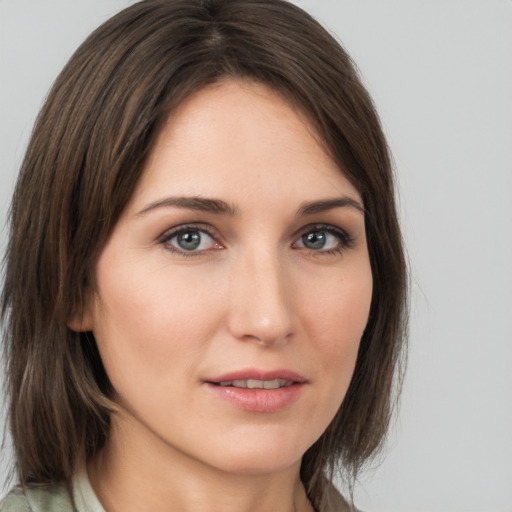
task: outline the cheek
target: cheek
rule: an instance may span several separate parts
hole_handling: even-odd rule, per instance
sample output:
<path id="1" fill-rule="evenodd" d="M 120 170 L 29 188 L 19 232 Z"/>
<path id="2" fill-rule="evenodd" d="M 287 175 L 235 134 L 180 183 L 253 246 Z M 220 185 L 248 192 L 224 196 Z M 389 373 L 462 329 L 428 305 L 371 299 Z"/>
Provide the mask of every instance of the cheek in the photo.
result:
<path id="1" fill-rule="evenodd" d="M 308 320 L 317 333 L 319 339 L 331 339 L 336 346 L 335 340 L 359 341 L 367 323 L 371 303 L 373 286 L 371 271 L 369 265 L 353 268 L 336 276 L 323 279 L 323 286 L 315 286 L 315 282 L 307 282 L 301 295 L 305 301 L 302 307 L 304 311 L 309 311 Z"/>
<path id="2" fill-rule="evenodd" d="M 308 298 L 304 309 L 309 312 L 305 317 L 307 321 L 306 328 L 319 356 L 323 372 L 330 377 L 329 381 L 331 386 L 341 392 L 343 397 L 352 376 L 362 335 L 367 324 L 372 296 L 372 277 L 369 265 L 363 265 L 361 269 L 356 268 L 334 280 L 325 281 L 326 285 L 322 288 L 309 286 L 310 293 L 303 296 Z"/>
<path id="3" fill-rule="evenodd" d="M 135 374 L 153 381 L 161 379 L 169 384 L 174 376 L 192 366 L 218 324 L 219 318 L 218 308 L 221 303 L 215 293 L 208 293 L 201 284 L 206 282 L 199 273 L 195 278 L 177 268 L 149 266 L 128 261 L 114 266 L 105 258 L 97 267 L 98 281 L 101 285 L 95 307 L 94 334 L 106 369 L 115 388 L 116 381 Z"/>

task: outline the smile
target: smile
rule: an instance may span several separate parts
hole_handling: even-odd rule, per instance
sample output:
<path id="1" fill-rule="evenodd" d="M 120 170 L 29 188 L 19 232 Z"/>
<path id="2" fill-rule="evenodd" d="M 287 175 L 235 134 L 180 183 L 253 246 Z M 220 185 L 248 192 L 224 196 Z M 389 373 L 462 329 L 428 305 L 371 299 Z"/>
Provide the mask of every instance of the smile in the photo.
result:
<path id="1" fill-rule="evenodd" d="M 277 389 L 289 386 L 293 384 L 294 381 L 282 379 L 264 380 L 250 379 L 245 380 L 241 380 L 223 381 L 216 384 L 223 387 L 247 388 L 250 389 Z"/>
<path id="2" fill-rule="evenodd" d="M 252 369 L 247 369 L 228 373 L 204 380 L 203 384 L 216 398 L 236 409 L 254 413 L 276 413 L 292 406 L 302 395 L 308 384 L 307 379 L 296 372 L 286 369 L 278 369 L 271 371 Z"/>

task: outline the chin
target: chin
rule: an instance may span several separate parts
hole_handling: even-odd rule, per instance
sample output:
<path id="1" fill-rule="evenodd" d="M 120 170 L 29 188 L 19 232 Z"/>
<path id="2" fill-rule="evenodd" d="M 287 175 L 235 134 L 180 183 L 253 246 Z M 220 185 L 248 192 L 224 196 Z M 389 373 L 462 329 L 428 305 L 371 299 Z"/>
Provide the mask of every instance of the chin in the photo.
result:
<path id="1" fill-rule="evenodd" d="M 294 468 L 298 469 L 303 455 L 292 457 L 285 454 L 280 455 L 263 453 L 259 453 L 245 452 L 237 454 L 232 454 L 226 455 L 220 464 L 217 468 L 227 473 L 251 476 L 266 475 L 283 472 Z"/>
<path id="2" fill-rule="evenodd" d="M 242 439 L 238 436 L 231 438 L 229 443 L 217 446 L 223 446 L 223 451 L 212 454 L 214 459 L 213 465 L 226 472 L 244 475 L 270 474 L 288 470 L 293 467 L 298 469 L 303 455 L 310 445 L 303 443 L 289 435 L 274 436 L 269 431 L 255 437 Z"/>

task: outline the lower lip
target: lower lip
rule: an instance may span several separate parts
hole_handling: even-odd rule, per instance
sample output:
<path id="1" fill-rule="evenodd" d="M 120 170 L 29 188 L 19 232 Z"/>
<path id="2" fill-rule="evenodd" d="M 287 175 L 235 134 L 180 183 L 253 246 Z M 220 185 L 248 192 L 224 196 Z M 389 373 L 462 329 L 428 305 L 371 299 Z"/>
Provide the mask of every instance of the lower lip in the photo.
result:
<path id="1" fill-rule="evenodd" d="M 259 389 L 237 388 L 229 386 L 225 387 L 209 383 L 204 384 L 218 397 L 238 408 L 245 411 L 263 413 L 271 413 L 278 412 L 288 407 L 298 400 L 305 384 L 303 383 L 295 383 L 289 386 L 276 389 Z"/>

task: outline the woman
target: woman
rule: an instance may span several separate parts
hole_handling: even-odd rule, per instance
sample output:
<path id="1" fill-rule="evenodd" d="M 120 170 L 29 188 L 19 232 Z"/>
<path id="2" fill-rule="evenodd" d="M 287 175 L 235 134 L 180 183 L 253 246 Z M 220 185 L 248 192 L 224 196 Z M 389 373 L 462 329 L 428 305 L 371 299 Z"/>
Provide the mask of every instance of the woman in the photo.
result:
<path id="1" fill-rule="evenodd" d="M 405 267 L 394 202 L 389 155 L 374 108 L 347 55 L 327 32 L 302 10 L 283 0 L 144 0 L 124 10 L 95 31 L 77 51 L 58 78 L 38 118 L 20 174 L 12 204 L 11 232 L 2 302 L 6 331 L 10 420 L 20 486 L 6 498 L 0 510 L 139 510 L 334 511 L 350 509 L 331 484 L 337 467 L 351 484 L 360 466 L 380 448 L 388 424 L 393 385 L 403 340 Z"/>

